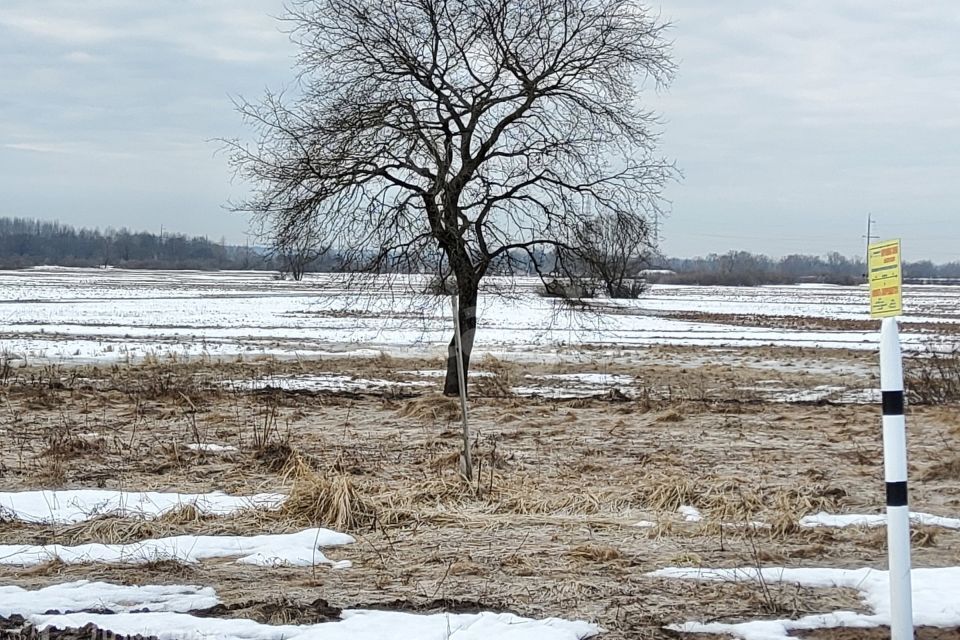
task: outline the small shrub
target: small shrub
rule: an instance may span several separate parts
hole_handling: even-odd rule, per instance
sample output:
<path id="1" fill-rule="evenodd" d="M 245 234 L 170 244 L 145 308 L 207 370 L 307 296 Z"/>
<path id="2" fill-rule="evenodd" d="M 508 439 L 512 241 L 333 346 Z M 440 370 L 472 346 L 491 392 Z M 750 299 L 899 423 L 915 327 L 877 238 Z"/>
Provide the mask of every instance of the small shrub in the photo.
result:
<path id="1" fill-rule="evenodd" d="M 637 299 L 646 291 L 647 285 L 645 281 L 641 279 L 626 279 L 617 283 L 609 283 L 607 286 L 609 296 L 614 299 Z"/>
<path id="2" fill-rule="evenodd" d="M 949 404 L 960 403 L 960 345 L 954 345 L 947 349 L 932 347 L 922 356 L 910 360 L 907 367 L 905 384 L 909 401 L 919 404 Z"/>
<path id="3" fill-rule="evenodd" d="M 574 299 L 593 298 L 597 297 L 598 289 L 596 284 L 587 280 L 566 280 L 555 279 L 545 282 L 539 292 L 542 296 L 566 299 Z"/>

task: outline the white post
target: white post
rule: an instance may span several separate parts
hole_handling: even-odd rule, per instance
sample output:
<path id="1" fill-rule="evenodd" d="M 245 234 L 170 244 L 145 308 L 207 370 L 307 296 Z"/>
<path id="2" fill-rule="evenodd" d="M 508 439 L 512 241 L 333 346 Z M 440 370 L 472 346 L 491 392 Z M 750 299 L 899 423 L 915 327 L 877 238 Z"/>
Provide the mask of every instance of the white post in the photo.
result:
<path id="1" fill-rule="evenodd" d="M 882 319 L 880 351 L 884 457 L 886 488 L 890 596 L 891 600 L 891 640 L 912 640 L 914 636 L 912 613 L 910 541 L 910 525 L 907 486 L 906 429 L 904 413 L 904 392 L 901 349 L 896 318 L 890 317 Z"/>
<path id="2" fill-rule="evenodd" d="M 472 481 L 472 464 L 468 418 L 466 377 L 464 369 L 460 320 L 459 315 L 459 308 L 457 294 L 452 294 L 451 300 L 454 322 L 459 388 L 459 392 L 462 416 L 463 436 L 463 474 L 468 482 Z"/>

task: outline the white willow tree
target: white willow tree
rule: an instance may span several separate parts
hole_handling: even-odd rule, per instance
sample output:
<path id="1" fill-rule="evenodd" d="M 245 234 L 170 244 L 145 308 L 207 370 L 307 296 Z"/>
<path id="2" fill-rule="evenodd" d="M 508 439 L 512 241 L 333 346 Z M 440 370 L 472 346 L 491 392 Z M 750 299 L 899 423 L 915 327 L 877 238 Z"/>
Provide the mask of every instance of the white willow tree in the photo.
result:
<path id="1" fill-rule="evenodd" d="M 276 239 L 286 242 L 309 230 L 340 256 L 345 269 L 383 272 L 432 270 L 455 277 L 466 364 L 473 347 L 479 286 L 487 271 L 526 257 L 541 274 L 538 258 L 548 253 L 561 264 L 582 258 L 577 240 L 583 221 L 602 216 L 635 221 L 641 228 L 657 208 L 663 184 L 672 175 L 671 165 L 655 155 L 655 116 L 639 103 L 640 85 L 663 86 L 674 69 L 661 23 L 633 0 L 295 0 L 285 17 L 299 51 L 297 88 L 290 97 L 270 93 L 258 102 L 240 101 L 239 110 L 256 131 L 257 141 L 252 147 L 233 141 L 231 161 L 240 175 L 256 185 L 251 197 L 236 208 L 257 215 Z M 444 393 L 458 393 L 455 341 L 451 340 Z"/>

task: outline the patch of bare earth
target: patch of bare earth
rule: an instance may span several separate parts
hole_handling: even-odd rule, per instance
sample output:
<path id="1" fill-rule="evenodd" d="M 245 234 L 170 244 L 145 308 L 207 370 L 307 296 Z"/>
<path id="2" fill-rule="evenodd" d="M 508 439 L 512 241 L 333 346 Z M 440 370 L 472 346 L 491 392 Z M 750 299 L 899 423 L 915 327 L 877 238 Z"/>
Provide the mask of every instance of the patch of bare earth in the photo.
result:
<path id="1" fill-rule="evenodd" d="M 823 369 L 788 366 L 818 353 L 771 349 L 717 353 L 675 348 L 642 353 L 644 363 L 598 355 L 596 362 L 524 365 L 481 358 L 476 366 L 495 375 L 477 380 L 470 406 L 477 476 L 468 487 L 458 478 L 459 414 L 457 403 L 428 388 L 400 387 L 372 393 L 245 391 L 223 385 L 223 381 L 326 372 L 401 381 L 415 380 L 410 370 L 441 368 L 441 362 L 392 359 L 233 363 L 172 363 L 125 367 L 20 370 L 0 388 L 0 426 L 4 431 L 0 485 L 4 490 L 95 487 L 178 491 L 289 492 L 292 498 L 280 511 L 211 519 L 185 510 L 147 523 L 109 517 L 67 527 L 0 522 L 0 538 L 6 543 L 124 542 L 179 533 L 264 533 L 327 525 L 355 535 L 357 544 L 328 550 L 331 558 L 352 560 L 353 568 L 258 568 L 216 559 L 192 567 L 162 561 L 138 567 L 51 563 L 35 567 L 0 566 L 0 583 L 32 587 L 82 578 L 130 583 L 196 583 L 214 586 L 226 605 L 210 615 L 241 615 L 267 621 L 311 623 L 339 608 L 380 606 L 413 610 L 507 610 L 531 617 L 557 616 L 595 621 L 607 630 L 605 638 L 672 637 L 662 625 L 690 620 L 734 620 L 792 617 L 841 609 L 864 610 L 854 591 L 652 579 L 645 573 L 667 566 L 885 566 L 885 542 L 875 529 L 799 529 L 797 519 L 814 511 L 879 512 L 884 504 L 879 409 L 866 405 L 772 403 L 746 390 L 769 382 L 798 391 L 813 385 L 870 385 L 861 353 L 829 352 Z M 955 409 L 915 406 L 909 415 L 913 507 L 952 516 L 960 509 L 960 477 L 951 473 L 957 422 Z M 521 380 L 568 372 L 624 373 L 636 378 L 624 394 L 567 400 L 515 397 L 509 390 Z M 960 533 L 934 529 L 918 537 L 913 560 L 918 567 L 960 562 Z M 687 523 L 676 511 L 681 504 L 700 508 L 705 520 Z M 237 451 L 196 452 L 188 444 L 232 445 Z M 842 630 L 805 637 L 842 639 Z"/>

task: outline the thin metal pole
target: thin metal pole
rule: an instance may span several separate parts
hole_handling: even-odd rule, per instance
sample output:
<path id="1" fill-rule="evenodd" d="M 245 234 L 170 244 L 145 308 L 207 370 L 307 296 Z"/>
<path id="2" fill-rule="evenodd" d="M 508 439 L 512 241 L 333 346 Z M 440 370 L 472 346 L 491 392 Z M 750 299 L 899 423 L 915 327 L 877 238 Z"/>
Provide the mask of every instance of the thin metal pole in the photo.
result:
<path id="1" fill-rule="evenodd" d="M 459 389 L 463 429 L 463 460 L 464 464 L 463 473 L 468 482 L 472 481 L 473 471 L 470 444 L 470 436 L 468 418 L 466 378 L 464 368 L 458 298 L 455 293 L 451 298 L 451 304 L 453 312 L 457 358 Z"/>
<path id="2" fill-rule="evenodd" d="M 882 319 L 880 350 L 884 459 L 886 490 L 890 596 L 891 600 L 891 640 L 912 640 L 914 636 L 912 608 L 910 541 L 910 522 L 907 486 L 906 430 L 904 411 L 904 392 L 901 349 L 896 318 L 891 317 Z"/>

